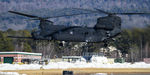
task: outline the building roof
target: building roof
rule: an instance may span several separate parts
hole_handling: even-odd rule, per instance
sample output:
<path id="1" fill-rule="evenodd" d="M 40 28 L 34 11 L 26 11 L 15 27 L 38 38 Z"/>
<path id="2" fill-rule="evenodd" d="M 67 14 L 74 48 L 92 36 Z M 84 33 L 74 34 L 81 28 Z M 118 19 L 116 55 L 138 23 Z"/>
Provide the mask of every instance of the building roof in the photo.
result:
<path id="1" fill-rule="evenodd" d="M 41 53 L 36 53 L 24 52 L 0 52 L 0 55 L 9 54 L 17 54 L 28 55 L 32 55 L 41 56 L 43 54 Z"/>
<path id="2" fill-rule="evenodd" d="M 62 56 L 63 59 L 70 59 L 68 58 L 73 59 L 78 58 L 79 59 L 83 57 L 81 56 Z"/>

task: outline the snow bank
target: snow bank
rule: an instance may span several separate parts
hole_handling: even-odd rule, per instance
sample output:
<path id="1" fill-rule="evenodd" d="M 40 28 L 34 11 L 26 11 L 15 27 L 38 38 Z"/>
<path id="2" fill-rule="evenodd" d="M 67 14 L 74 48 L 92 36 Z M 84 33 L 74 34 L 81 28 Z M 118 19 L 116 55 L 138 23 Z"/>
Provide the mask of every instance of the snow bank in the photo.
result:
<path id="1" fill-rule="evenodd" d="M 99 63 L 103 64 L 108 63 L 108 59 L 106 57 L 102 56 L 92 56 L 91 61 L 92 62 Z"/>
<path id="2" fill-rule="evenodd" d="M 0 75 L 27 75 L 25 74 L 20 74 L 16 72 L 0 72 Z"/>
<path id="3" fill-rule="evenodd" d="M 0 70 L 27 70 L 32 69 L 32 70 L 36 69 L 40 69 L 41 65 L 35 64 L 26 64 L 22 65 L 16 64 L 0 64 Z"/>
<path id="4" fill-rule="evenodd" d="M 0 70 L 29 70 L 40 69 L 42 67 L 44 69 L 60 69 L 75 68 L 150 68 L 150 64 L 147 64 L 143 62 L 138 62 L 133 64 L 129 63 L 120 63 L 108 64 L 104 64 L 97 62 L 88 63 L 84 62 L 78 62 L 74 63 L 64 62 L 51 62 L 47 65 L 44 65 L 44 66 L 36 64 L 29 64 L 31 65 L 26 64 L 22 65 L 14 64 L 0 64 Z"/>
<path id="5" fill-rule="evenodd" d="M 74 63 L 62 62 L 59 62 L 55 63 L 50 63 L 47 65 L 43 66 L 44 69 L 59 69 L 74 68 L 150 68 L 150 64 L 147 64 L 143 62 L 133 64 L 129 63 L 119 63 L 109 64 L 95 63 L 96 62 L 92 63 L 88 63 L 82 62 Z"/>

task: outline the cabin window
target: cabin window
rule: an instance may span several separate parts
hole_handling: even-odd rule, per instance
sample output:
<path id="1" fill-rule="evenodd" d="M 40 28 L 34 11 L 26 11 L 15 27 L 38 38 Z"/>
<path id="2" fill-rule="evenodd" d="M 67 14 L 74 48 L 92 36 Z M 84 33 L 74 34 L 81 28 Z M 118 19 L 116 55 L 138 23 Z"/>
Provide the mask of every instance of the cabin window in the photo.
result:
<path id="1" fill-rule="evenodd" d="M 73 31 L 70 31 L 70 34 L 73 35 Z"/>

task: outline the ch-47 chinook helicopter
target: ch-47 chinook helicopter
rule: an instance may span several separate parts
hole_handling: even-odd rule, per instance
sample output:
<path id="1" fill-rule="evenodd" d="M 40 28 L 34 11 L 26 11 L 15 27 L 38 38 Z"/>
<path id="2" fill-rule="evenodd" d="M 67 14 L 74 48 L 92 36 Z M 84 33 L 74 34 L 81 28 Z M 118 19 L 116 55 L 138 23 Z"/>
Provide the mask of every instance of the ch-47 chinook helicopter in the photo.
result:
<path id="1" fill-rule="evenodd" d="M 54 25 L 52 21 L 46 20 L 54 17 L 41 17 L 30 15 L 23 13 L 14 11 L 10 11 L 8 12 L 12 13 L 28 17 L 32 18 L 34 20 L 40 20 L 39 29 L 40 30 L 34 31 L 31 33 L 32 37 L 20 37 L 10 36 L 8 37 L 15 38 L 27 38 L 37 40 L 56 40 L 70 42 L 84 42 L 95 43 L 102 42 L 106 43 L 103 45 L 107 46 L 107 41 L 115 37 L 119 34 L 121 33 L 121 18 L 118 16 L 116 15 L 131 15 L 146 14 L 150 14 L 150 13 L 112 13 L 106 12 L 102 10 L 98 9 L 94 10 L 89 10 L 92 11 L 94 13 L 103 13 L 108 15 L 104 17 L 99 17 L 95 26 L 94 27 L 90 27 L 74 26 L 56 25 Z M 62 15 L 65 16 L 73 16 L 71 15 Z M 63 17 L 61 16 L 54 16 L 57 17 Z M 79 14 L 74 14 L 77 15 L 81 15 Z"/>

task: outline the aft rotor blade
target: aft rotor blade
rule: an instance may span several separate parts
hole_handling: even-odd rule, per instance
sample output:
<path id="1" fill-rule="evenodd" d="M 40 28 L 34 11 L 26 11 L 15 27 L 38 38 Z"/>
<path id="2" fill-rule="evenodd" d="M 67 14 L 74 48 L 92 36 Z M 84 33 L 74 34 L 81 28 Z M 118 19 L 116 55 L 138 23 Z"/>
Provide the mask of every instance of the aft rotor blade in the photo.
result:
<path id="1" fill-rule="evenodd" d="M 32 18 L 40 18 L 40 17 L 32 15 L 26 14 L 20 12 L 12 11 L 8 11 L 8 12 L 20 15 Z"/>
<path id="2" fill-rule="evenodd" d="M 138 12 L 140 13 L 113 13 L 104 11 L 100 9 L 94 8 L 99 12 L 100 12 L 110 15 L 150 15 L 150 13 L 148 12 L 144 13 Z"/>
<path id="3" fill-rule="evenodd" d="M 150 13 L 114 13 L 112 14 L 124 15 L 150 15 Z"/>

